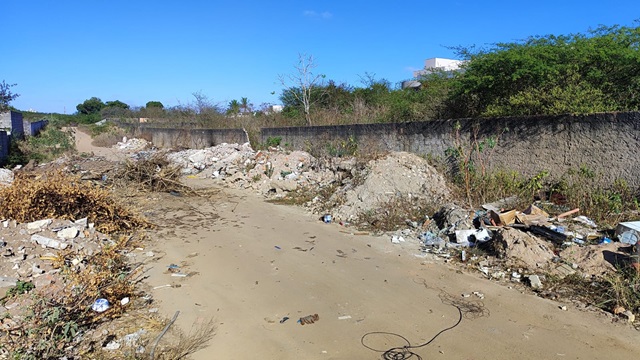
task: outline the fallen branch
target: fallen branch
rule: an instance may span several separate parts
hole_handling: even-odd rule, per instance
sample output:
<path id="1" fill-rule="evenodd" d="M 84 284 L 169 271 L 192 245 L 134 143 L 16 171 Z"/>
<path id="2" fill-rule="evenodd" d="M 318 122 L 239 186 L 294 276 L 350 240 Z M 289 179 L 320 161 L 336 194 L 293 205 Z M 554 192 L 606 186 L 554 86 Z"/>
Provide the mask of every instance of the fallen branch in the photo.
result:
<path id="1" fill-rule="evenodd" d="M 161 339 L 166 333 L 169 329 L 171 325 L 175 322 L 180 312 L 178 309 L 174 315 L 171 321 L 166 325 L 164 329 L 159 335 L 156 339 L 152 348 L 150 355 L 150 359 L 153 360 L 156 348 Z"/>

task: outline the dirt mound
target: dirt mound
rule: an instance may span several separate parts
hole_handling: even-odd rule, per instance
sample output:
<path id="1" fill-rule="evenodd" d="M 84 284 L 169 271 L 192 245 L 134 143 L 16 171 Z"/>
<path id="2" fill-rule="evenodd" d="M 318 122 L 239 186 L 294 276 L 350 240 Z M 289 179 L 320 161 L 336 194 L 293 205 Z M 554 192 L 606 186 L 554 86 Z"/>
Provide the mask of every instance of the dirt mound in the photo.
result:
<path id="1" fill-rule="evenodd" d="M 507 228 L 500 228 L 495 233 L 496 235 L 493 241 L 493 246 L 498 256 L 517 263 L 517 265 L 522 265 L 531 270 L 543 268 L 555 257 L 549 243 L 543 240 L 517 229 Z"/>
<path id="2" fill-rule="evenodd" d="M 368 171 L 361 184 L 353 187 L 351 183 L 336 194 L 339 196 L 344 196 L 345 200 L 343 204 L 335 210 L 333 214 L 335 218 L 347 221 L 356 219 L 364 213 L 384 206 L 399 198 L 410 199 L 422 199 L 434 204 L 441 204 L 451 197 L 451 193 L 443 177 L 424 159 L 414 154 L 403 152 L 394 152 L 381 159 L 370 161 L 367 167 Z"/>
<path id="3" fill-rule="evenodd" d="M 629 253 L 629 246 L 618 242 L 608 244 L 581 246 L 574 245 L 563 250 L 558 254 L 565 262 L 577 264 L 578 270 L 585 274 L 592 275 L 602 275 L 614 271 L 625 263 L 630 262 L 630 257 L 624 253 Z"/>

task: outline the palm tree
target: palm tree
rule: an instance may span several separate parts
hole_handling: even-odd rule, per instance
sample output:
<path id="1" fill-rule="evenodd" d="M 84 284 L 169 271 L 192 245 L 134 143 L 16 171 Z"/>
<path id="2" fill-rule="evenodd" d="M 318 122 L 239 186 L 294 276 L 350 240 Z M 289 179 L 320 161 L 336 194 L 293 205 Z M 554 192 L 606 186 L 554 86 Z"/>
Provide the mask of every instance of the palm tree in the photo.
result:
<path id="1" fill-rule="evenodd" d="M 227 112 L 225 112 L 229 115 L 238 115 L 240 111 L 241 106 L 239 102 L 238 101 L 234 99 L 235 100 L 230 101 L 228 107 Z"/>
<path id="2" fill-rule="evenodd" d="M 250 105 L 248 102 L 248 98 L 244 97 L 241 98 L 240 107 L 241 109 L 243 114 L 250 112 Z"/>

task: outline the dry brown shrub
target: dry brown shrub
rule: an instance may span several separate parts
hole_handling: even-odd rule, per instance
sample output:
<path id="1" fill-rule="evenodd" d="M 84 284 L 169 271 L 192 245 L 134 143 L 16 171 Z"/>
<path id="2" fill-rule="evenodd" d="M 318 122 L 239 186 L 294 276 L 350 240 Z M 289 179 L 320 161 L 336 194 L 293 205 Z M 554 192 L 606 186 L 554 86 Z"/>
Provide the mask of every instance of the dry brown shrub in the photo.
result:
<path id="1" fill-rule="evenodd" d="M 141 228 L 149 227 L 150 223 L 115 200 L 109 191 L 89 182 L 81 181 L 79 177 L 66 174 L 61 171 L 53 171 L 40 175 L 34 176 L 24 173 L 17 173 L 15 180 L 11 186 L 0 189 L 0 218 L 14 219 L 19 222 L 29 222 L 49 218 L 53 218 L 75 220 L 87 217 L 90 222 L 94 222 L 98 231 L 109 234 Z"/>

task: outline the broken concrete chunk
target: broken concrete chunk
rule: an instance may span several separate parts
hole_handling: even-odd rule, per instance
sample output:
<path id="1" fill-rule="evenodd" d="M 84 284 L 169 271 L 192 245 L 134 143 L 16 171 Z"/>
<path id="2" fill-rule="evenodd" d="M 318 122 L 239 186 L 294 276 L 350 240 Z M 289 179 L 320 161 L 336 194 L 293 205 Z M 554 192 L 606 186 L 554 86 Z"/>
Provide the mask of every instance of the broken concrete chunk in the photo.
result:
<path id="1" fill-rule="evenodd" d="M 543 285 L 539 276 L 537 275 L 529 275 L 528 277 L 530 284 L 533 289 L 542 289 Z"/>
<path id="2" fill-rule="evenodd" d="M 88 224 L 88 218 L 84 217 L 86 218 L 82 218 L 75 221 L 74 222 L 75 227 L 79 229 L 79 230 L 83 230 L 87 228 Z"/>
<path id="3" fill-rule="evenodd" d="M 5 277 L 0 276 L 0 288 L 6 288 L 16 286 L 18 280 L 17 278 Z"/>
<path id="4" fill-rule="evenodd" d="M 53 220 L 49 219 L 42 219 L 44 220 L 40 220 L 28 223 L 27 225 L 27 229 L 32 230 L 39 230 L 51 224 Z"/>
<path id="5" fill-rule="evenodd" d="M 14 172 L 8 169 L 0 168 L 0 186 L 7 186 L 12 184 L 14 180 Z"/>
<path id="6" fill-rule="evenodd" d="M 36 234 L 35 234 L 31 236 L 31 240 L 43 246 L 55 249 L 60 249 L 58 250 L 66 249 L 69 245 L 58 240 L 50 238 Z"/>
<path id="7" fill-rule="evenodd" d="M 78 228 L 73 227 L 69 227 L 61 230 L 57 232 L 57 237 L 63 239 L 72 239 L 78 236 L 79 232 Z"/>

